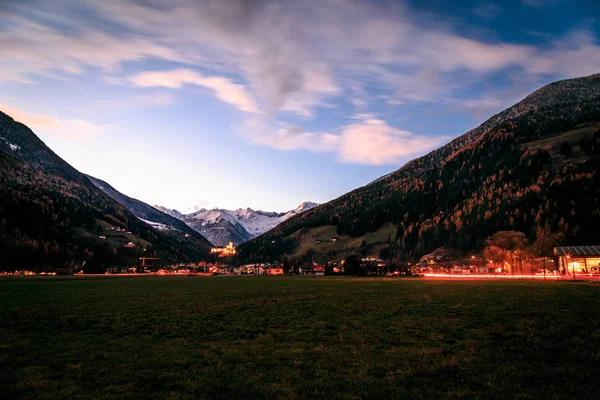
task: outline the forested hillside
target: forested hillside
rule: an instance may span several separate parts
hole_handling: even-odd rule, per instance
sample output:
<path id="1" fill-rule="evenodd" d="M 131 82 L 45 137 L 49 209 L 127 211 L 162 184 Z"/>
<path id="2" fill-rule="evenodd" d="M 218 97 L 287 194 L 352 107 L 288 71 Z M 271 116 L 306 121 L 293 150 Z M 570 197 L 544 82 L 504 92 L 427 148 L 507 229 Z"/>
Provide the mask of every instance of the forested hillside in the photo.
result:
<path id="1" fill-rule="evenodd" d="M 600 74 L 582 78 L 555 82 L 536 91 L 514 106 L 494 116 L 481 125 L 439 149 L 409 163 L 390 175 L 285 222 L 272 231 L 240 247 L 240 260 L 281 257 L 285 254 L 292 254 L 298 250 L 299 237 L 317 227 L 334 226 L 338 235 L 359 237 L 393 223 L 396 232 L 384 249 L 386 255 L 414 259 L 442 246 L 467 251 L 481 249 L 487 237 L 500 230 L 515 230 L 524 232 L 532 242 L 537 236 L 559 234 L 561 242 L 572 244 L 600 243 L 600 180 L 597 172 L 600 168 Z"/>
<path id="2" fill-rule="evenodd" d="M 128 210 L 132 212 L 136 216 L 144 220 L 156 223 L 156 225 L 163 225 L 167 228 L 178 230 L 187 234 L 195 236 L 200 238 L 201 235 L 181 220 L 170 215 L 160 210 L 141 201 L 123 194 L 118 191 L 106 182 L 88 175 L 86 176 L 95 186 Z M 208 247 L 212 245 L 207 239 L 204 245 Z"/>
<path id="3" fill-rule="evenodd" d="M 25 126 L 0 112 L 0 270 L 13 270 L 23 268 L 39 268 L 50 269 L 66 266 L 85 266 L 89 270 L 99 272 L 111 265 L 135 264 L 139 256 L 156 256 L 167 262 L 195 260 L 207 254 L 209 244 L 202 236 L 192 231 L 164 230 L 155 229 L 138 218 L 94 186 L 88 179 L 55 154 Z"/>

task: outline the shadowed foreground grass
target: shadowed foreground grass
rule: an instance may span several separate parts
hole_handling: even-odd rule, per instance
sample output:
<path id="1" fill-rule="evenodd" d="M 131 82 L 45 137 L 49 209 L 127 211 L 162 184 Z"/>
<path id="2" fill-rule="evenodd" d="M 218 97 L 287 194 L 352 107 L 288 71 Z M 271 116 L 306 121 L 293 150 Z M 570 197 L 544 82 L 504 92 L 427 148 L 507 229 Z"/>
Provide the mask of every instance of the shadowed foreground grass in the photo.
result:
<path id="1" fill-rule="evenodd" d="M 459 398 L 596 399 L 600 390 L 600 284 L 565 282 L 426 281 L 422 280 L 277 277 L 221 277 L 57 278 L 0 278 L 0 397 L 34 399 L 259 398 L 400 398 Z"/>

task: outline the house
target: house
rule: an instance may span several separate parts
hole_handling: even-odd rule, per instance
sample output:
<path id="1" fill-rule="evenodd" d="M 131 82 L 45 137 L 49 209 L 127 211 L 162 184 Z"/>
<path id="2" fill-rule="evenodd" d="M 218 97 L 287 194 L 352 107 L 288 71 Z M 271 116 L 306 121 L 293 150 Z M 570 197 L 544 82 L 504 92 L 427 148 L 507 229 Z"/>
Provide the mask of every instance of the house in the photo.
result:
<path id="1" fill-rule="evenodd" d="M 160 259 L 155 257 L 140 257 L 139 260 L 139 265 L 142 269 L 146 267 L 155 267 Z"/>
<path id="2" fill-rule="evenodd" d="M 299 267 L 299 269 L 298 270 L 300 275 L 314 275 L 314 266 L 312 265 L 304 265 L 306 266 Z"/>
<path id="3" fill-rule="evenodd" d="M 240 273 L 243 275 L 255 275 L 259 266 L 259 264 L 248 264 L 239 267 Z"/>
<path id="4" fill-rule="evenodd" d="M 367 271 L 367 275 L 384 275 L 391 271 L 390 270 L 392 266 L 391 262 L 375 257 L 366 257 L 361 259 L 361 264 Z"/>
<path id="5" fill-rule="evenodd" d="M 283 268 L 279 267 L 272 267 L 270 268 L 266 268 L 265 271 L 266 275 L 283 275 L 284 273 L 284 272 Z"/>
<path id="6" fill-rule="evenodd" d="M 313 272 L 315 276 L 324 276 L 325 274 L 325 266 L 321 265 L 317 265 L 313 266 Z"/>
<path id="7" fill-rule="evenodd" d="M 557 247 L 554 249 L 554 253 L 559 259 L 559 270 L 567 274 L 576 274 L 581 273 L 600 274 L 600 245 L 593 246 L 571 246 Z"/>

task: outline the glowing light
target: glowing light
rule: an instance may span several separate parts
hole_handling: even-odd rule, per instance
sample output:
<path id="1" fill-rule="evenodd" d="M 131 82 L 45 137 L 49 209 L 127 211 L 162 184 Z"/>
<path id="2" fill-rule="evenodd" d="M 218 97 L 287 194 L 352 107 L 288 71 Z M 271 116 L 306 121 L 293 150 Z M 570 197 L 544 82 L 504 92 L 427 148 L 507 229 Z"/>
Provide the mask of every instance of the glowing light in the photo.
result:
<path id="1" fill-rule="evenodd" d="M 426 273 L 422 275 L 427 278 L 443 278 L 466 279 L 562 279 L 564 276 L 556 275 L 545 275 L 547 276 L 539 275 L 514 275 L 516 276 L 505 274 L 498 275 L 480 274 L 446 274 L 430 273 Z"/>
<path id="2" fill-rule="evenodd" d="M 211 248 L 211 251 L 210 249 L 211 254 L 218 254 L 220 258 L 221 257 L 227 257 L 232 256 L 236 254 L 236 249 L 232 242 L 228 242 L 230 243 L 226 246 L 225 247 L 221 247 Z"/>

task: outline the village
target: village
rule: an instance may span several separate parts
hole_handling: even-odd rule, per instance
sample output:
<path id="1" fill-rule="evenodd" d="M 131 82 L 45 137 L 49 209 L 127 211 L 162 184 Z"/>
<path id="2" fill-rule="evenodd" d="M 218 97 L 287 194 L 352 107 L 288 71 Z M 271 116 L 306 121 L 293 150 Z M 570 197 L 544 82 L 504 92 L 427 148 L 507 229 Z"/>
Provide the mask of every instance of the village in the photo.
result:
<path id="1" fill-rule="evenodd" d="M 449 278 L 474 278 L 585 279 L 600 279 L 600 246 L 571 246 L 555 247 L 553 257 L 525 257 L 517 251 L 511 252 L 503 258 L 498 255 L 487 252 L 460 257 L 455 253 L 442 248 L 424 256 L 414 263 L 403 261 L 397 258 L 388 260 L 373 256 L 360 257 L 353 255 L 341 260 L 333 259 L 323 263 L 313 260 L 309 262 L 283 262 L 240 264 L 235 264 L 236 247 L 230 242 L 227 246 L 211 248 L 211 254 L 218 256 L 218 261 L 202 261 L 195 263 L 164 264 L 158 257 L 140 257 L 136 265 L 107 267 L 103 275 L 137 275 L 141 274 L 165 276 L 169 275 L 206 276 L 279 276 L 283 275 L 318 276 L 352 275 L 359 276 Z M 23 270 L 3 273 L 3 275 L 39 276 L 52 275 L 84 275 L 84 269 L 70 268 L 59 268 L 53 271 L 39 271 Z"/>

